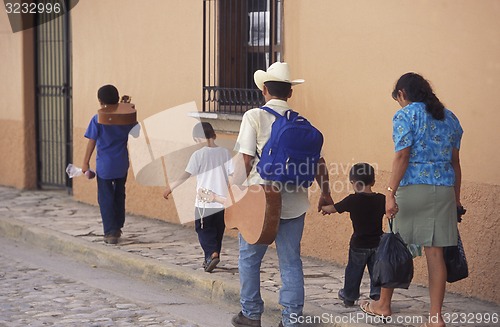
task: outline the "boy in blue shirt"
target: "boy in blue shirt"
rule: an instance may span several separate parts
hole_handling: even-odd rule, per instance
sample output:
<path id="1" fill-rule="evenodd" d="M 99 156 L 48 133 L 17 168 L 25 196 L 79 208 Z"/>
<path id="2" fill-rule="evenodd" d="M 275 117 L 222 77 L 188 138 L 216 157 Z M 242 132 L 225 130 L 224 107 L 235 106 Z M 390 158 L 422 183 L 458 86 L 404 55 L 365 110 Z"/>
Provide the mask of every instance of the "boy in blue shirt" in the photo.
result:
<path id="1" fill-rule="evenodd" d="M 84 136 L 89 139 L 83 162 L 82 169 L 84 173 L 90 169 L 89 162 L 95 148 L 97 147 L 96 164 L 96 169 L 98 188 L 98 200 L 103 224 L 104 234 L 104 242 L 110 244 L 117 244 L 122 234 L 122 230 L 125 220 L 125 186 L 129 165 L 129 159 L 127 145 L 129 132 L 136 124 L 124 125 L 104 125 L 98 123 L 98 116 L 97 114 L 92 117 Z M 119 93 L 115 86 L 111 85 L 105 85 L 100 88 L 97 94 L 101 107 L 108 105 L 117 104 L 119 100 Z"/>
<path id="2" fill-rule="evenodd" d="M 345 270 L 345 277 L 344 288 L 339 290 L 338 295 L 346 306 L 353 306 L 355 301 L 359 298 L 360 293 L 359 289 L 366 265 L 368 267 L 371 281 L 370 290 L 370 298 L 376 300 L 380 298 L 380 287 L 373 286 L 372 275 L 372 271 L 375 260 L 375 254 L 379 244 L 380 238 L 383 233 L 382 226 L 382 222 L 385 211 L 385 195 L 378 193 L 374 193 L 371 189 L 375 182 L 374 168 L 370 165 L 366 163 L 358 163 L 352 167 L 349 174 L 350 182 L 352 183 L 355 193 L 348 196 L 341 201 L 333 205 L 323 206 L 321 211 L 325 214 L 349 212 L 354 231 L 350 241 L 348 264 Z"/>

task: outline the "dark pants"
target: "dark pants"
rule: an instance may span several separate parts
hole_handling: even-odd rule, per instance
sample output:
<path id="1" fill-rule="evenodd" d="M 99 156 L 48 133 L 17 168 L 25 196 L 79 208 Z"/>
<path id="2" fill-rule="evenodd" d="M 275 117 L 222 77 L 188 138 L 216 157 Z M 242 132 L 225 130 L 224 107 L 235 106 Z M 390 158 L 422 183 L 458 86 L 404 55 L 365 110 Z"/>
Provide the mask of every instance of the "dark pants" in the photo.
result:
<path id="1" fill-rule="evenodd" d="M 372 275 L 373 267 L 375 260 L 375 256 L 377 248 L 366 249 L 364 248 L 356 248 L 350 247 L 348 262 L 345 272 L 344 295 L 347 301 L 356 301 L 360 295 L 360 286 L 366 265 L 368 267 L 370 278 L 370 297 L 377 299 L 380 295 L 380 287 L 373 286 Z"/>
<path id="2" fill-rule="evenodd" d="M 222 246 L 222 241 L 225 229 L 224 216 L 224 209 L 207 208 L 205 209 L 195 207 L 195 229 L 197 233 L 200 244 L 204 252 L 205 259 L 210 258 L 213 253 L 216 252 L 220 254 Z"/>
<path id="3" fill-rule="evenodd" d="M 125 185 L 127 177 L 112 179 L 102 179 L 97 176 L 98 192 L 98 199 L 103 225 L 104 235 L 113 233 L 123 228 L 125 220 Z"/>

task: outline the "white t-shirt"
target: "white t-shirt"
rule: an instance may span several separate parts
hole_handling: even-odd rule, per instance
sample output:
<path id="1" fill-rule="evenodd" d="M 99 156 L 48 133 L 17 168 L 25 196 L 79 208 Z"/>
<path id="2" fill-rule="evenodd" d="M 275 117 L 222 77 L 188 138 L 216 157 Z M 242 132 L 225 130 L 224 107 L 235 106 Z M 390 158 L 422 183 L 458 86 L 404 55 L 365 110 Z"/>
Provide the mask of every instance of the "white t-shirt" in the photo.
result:
<path id="1" fill-rule="evenodd" d="M 235 146 L 235 151 L 255 157 L 253 166 L 248 178 L 248 184 L 264 184 L 269 182 L 262 179 L 256 170 L 256 166 L 259 160 L 257 153 L 260 155 L 264 146 L 267 142 L 270 136 L 272 125 L 275 120 L 275 116 L 259 108 L 255 108 L 246 112 L 243 116 L 238 137 Z M 289 189 L 283 189 L 281 193 L 282 197 L 282 203 L 281 218 L 286 219 L 290 219 L 298 217 L 307 211 L 309 207 L 308 192 L 307 188 L 299 187 L 293 187 Z M 286 101 L 274 99 L 267 102 L 265 106 L 270 108 L 283 115 L 286 111 L 290 109 Z"/>
<path id="2" fill-rule="evenodd" d="M 190 174 L 197 177 L 197 192 L 201 187 L 212 191 L 218 195 L 224 197 L 226 197 L 228 193 L 227 184 L 227 177 L 233 174 L 234 170 L 230 151 L 223 147 L 211 147 L 205 146 L 192 154 L 185 170 L 185 171 Z M 215 202 L 207 203 L 202 203 L 196 196 L 195 206 L 209 208 L 224 208 L 223 204 Z"/>

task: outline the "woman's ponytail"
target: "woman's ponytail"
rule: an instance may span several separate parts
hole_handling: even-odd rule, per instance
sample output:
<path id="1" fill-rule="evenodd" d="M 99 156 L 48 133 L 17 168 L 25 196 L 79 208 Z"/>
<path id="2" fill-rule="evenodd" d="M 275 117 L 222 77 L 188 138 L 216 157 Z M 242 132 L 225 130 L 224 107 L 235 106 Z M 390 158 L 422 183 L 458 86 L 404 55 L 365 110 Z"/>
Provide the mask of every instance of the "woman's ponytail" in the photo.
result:
<path id="1" fill-rule="evenodd" d="M 428 96 L 426 100 L 422 101 L 423 102 L 424 102 L 426 106 L 426 110 L 431 114 L 434 119 L 439 120 L 443 120 L 444 118 L 444 106 L 433 92 L 432 94 Z"/>
<path id="2" fill-rule="evenodd" d="M 426 106 L 426 110 L 431 114 L 434 119 L 440 120 L 444 120 L 444 106 L 434 93 L 428 81 L 424 79 L 421 75 L 414 73 L 407 73 L 402 75 L 396 84 L 393 92 L 393 96 L 398 93 L 399 90 L 403 90 L 408 100 L 412 102 L 423 102 Z"/>

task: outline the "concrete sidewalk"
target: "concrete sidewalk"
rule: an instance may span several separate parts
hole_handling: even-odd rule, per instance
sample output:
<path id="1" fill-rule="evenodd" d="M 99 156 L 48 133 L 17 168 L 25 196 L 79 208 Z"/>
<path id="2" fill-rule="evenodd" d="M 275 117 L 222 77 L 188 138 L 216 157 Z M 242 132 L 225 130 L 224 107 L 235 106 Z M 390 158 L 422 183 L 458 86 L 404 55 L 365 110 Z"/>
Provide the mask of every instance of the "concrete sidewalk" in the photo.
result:
<path id="1" fill-rule="evenodd" d="M 107 245 L 102 242 L 102 225 L 98 208 L 75 201 L 63 191 L 24 191 L 0 186 L 0 236 L 16 239 L 66 255 L 95 266 L 114 269 L 136 277 L 157 282 L 168 279 L 185 285 L 210 301 L 224 301 L 234 304 L 239 302 L 239 286 L 237 262 L 238 254 L 237 239 L 225 237 L 219 266 L 211 273 L 204 272 L 201 266 L 203 257 L 196 234 L 192 228 L 143 217 L 127 215 L 123 236 L 118 245 Z M 358 307 L 346 308 L 336 295 L 343 284 L 344 267 L 304 256 L 303 261 L 306 287 L 305 326 L 355 326 L 372 325 L 395 326 L 419 326 L 429 308 L 428 289 L 412 285 L 409 290 L 395 290 L 392 321 L 382 325 L 380 320 L 362 314 Z M 445 299 L 444 311 L 450 322 L 448 326 L 488 326 L 499 325 L 499 306 L 475 299 L 448 293 Z M 276 252 L 270 248 L 262 264 L 262 293 L 266 308 L 265 314 L 278 324 L 280 312 L 278 293 L 280 282 Z M 365 275 L 362 285 L 362 299 L 367 298 L 369 282 Z M 221 322 L 221 326 L 231 326 L 229 322 Z M 487 317 L 491 318 L 488 323 L 484 323 Z"/>

